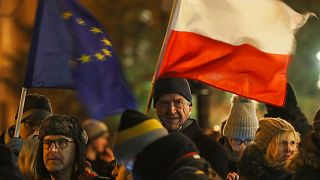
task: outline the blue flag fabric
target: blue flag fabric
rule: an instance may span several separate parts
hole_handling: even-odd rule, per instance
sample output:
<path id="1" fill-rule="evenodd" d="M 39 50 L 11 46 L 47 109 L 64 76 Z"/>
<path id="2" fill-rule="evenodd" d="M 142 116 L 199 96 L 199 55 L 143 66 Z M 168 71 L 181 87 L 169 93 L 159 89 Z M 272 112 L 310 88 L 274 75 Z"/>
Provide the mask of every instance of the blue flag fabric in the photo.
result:
<path id="1" fill-rule="evenodd" d="M 111 42 L 99 22 L 74 0 L 40 0 L 37 13 L 27 72 L 24 87 L 29 88 L 63 88 L 74 89 L 78 92 L 78 96 L 88 110 L 92 118 L 101 119 L 105 118 L 105 116 L 120 112 L 128 108 L 136 108 L 136 103 L 134 98 L 129 90 L 122 72 Z"/>

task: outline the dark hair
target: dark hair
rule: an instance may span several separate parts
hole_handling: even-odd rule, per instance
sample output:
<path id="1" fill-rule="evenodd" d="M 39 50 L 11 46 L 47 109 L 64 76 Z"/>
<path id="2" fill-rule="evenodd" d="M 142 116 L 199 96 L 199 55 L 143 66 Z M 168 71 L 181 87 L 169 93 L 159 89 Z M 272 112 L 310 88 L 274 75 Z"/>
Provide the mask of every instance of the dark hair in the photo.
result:
<path id="1" fill-rule="evenodd" d="M 54 115 L 49 117 L 43 121 L 40 127 L 39 134 L 39 138 L 40 142 L 38 148 L 36 160 L 36 170 L 38 174 L 40 179 L 43 178 L 50 178 L 50 172 L 48 172 L 44 164 L 43 159 L 43 140 L 45 136 L 50 135 L 63 135 L 74 139 L 76 146 L 76 151 L 75 160 L 71 176 L 73 180 L 74 179 L 81 175 L 84 170 L 85 152 L 85 146 L 87 142 L 87 137 L 86 132 L 82 129 L 80 125 L 76 119 L 72 117 L 64 115 Z"/>

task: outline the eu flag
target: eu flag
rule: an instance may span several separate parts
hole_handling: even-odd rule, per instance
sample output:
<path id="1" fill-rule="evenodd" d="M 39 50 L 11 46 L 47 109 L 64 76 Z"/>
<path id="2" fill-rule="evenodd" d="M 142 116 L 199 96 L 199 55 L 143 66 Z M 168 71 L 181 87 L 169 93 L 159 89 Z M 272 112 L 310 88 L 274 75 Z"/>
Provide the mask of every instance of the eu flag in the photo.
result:
<path id="1" fill-rule="evenodd" d="M 97 20 L 74 0 L 40 0 L 39 2 L 29 60 L 24 87 L 29 88 L 33 87 L 40 88 L 63 88 L 74 89 L 78 92 L 78 96 L 90 113 L 91 117 L 101 119 L 108 115 L 120 112 L 127 108 L 135 108 L 136 104 L 133 96 L 129 90 L 114 51 L 112 43 Z"/>

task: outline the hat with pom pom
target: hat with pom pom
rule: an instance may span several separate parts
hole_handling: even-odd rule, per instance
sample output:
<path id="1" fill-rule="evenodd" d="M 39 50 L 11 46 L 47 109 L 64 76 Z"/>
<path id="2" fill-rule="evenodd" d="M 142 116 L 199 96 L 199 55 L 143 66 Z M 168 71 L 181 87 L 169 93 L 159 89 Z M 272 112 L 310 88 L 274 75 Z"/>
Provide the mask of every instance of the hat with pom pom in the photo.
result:
<path id="1" fill-rule="evenodd" d="M 249 140 L 254 140 L 256 131 L 259 125 L 258 120 L 256 114 L 256 107 L 255 102 L 251 100 L 237 95 L 233 95 L 231 99 L 232 104 L 232 108 L 231 109 L 223 131 L 223 135 L 228 137 L 231 138 L 238 138 L 244 140 L 251 139 Z"/>

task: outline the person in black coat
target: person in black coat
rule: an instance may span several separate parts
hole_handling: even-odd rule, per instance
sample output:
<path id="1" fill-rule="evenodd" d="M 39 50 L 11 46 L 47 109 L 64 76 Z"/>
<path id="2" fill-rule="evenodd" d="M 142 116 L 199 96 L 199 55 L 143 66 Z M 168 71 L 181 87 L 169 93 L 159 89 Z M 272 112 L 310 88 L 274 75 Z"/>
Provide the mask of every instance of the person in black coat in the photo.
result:
<path id="1" fill-rule="evenodd" d="M 294 175 L 292 179 L 295 180 L 315 180 L 320 178 L 320 109 L 319 109 L 316 114 L 315 116 L 313 125 L 314 131 L 307 134 L 302 140 L 302 144 L 298 152 L 288 163 L 286 167 L 289 171 L 293 173 Z"/>
<path id="2" fill-rule="evenodd" d="M 190 118 L 192 106 L 192 97 L 190 87 L 186 79 L 178 78 L 164 78 L 156 80 L 153 95 L 153 105 L 155 109 L 157 115 L 163 125 L 170 133 L 175 132 L 180 132 L 189 137 L 196 145 L 200 152 L 200 156 L 207 160 L 211 165 L 211 166 L 222 178 L 226 178 L 228 171 L 228 161 L 227 154 L 225 150 L 221 144 L 215 141 L 208 136 L 202 133 L 196 120 Z"/>
<path id="3" fill-rule="evenodd" d="M 126 110 L 122 115 L 114 149 L 115 156 L 120 165 L 125 166 L 128 171 L 132 172 L 133 179 L 138 180 L 193 180 L 222 179 L 210 168 L 210 164 L 199 156 L 199 153 L 193 142 L 187 137 L 180 133 L 176 133 L 168 134 L 167 130 L 164 128 L 158 120 L 149 118 L 143 114 L 133 110 Z"/>

